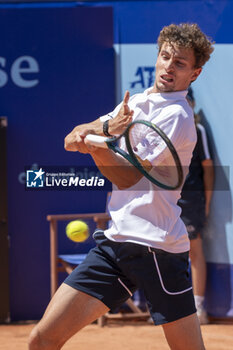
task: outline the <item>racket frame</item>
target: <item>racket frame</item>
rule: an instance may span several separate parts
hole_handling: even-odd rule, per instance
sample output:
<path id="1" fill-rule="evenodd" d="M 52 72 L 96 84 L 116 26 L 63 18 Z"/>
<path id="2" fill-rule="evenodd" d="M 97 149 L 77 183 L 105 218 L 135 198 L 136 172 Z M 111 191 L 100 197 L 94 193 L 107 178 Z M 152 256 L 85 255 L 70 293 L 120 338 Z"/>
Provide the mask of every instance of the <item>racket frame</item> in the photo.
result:
<path id="1" fill-rule="evenodd" d="M 175 190 L 182 186 L 183 180 L 183 171 L 181 163 L 175 147 L 165 133 L 156 125 L 148 121 L 142 120 L 135 120 L 129 124 L 126 130 L 121 135 L 108 138 L 103 141 L 107 144 L 108 148 L 124 157 L 127 160 L 134 166 L 149 180 L 154 184 L 164 189 L 169 190 Z M 167 185 L 157 180 L 150 175 L 143 167 L 138 160 L 131 146 L 130 141 L 129 133 L 132 126 L 137 123 L 142 124 L 148 127 L 153 129 L 163 140 L 166 144 L 172 154 L 175 164 L 177 168 L 178 178 L 177 184 L 175 186 Z M 128 153 L 121 149 L 117 144 L 117 141 L 122 137 L 126 138 L 125 139 L 126 146 Z"/>
<path id="2" fill-rule="evenodd" d="M 124 135 L 126 142 L 126 146 L 130 156 L 134 161 L 135 166 L 143 173 L 143 175 L 156 185 L 164 189 L 171 190 L 175 190 L 181 186 L 183 182 L 183 171 L 181 163 L 178 155 L 176 150 L 174 146 L 170 140 L 167 136 L 159 127 L 152 123 L 144 120 L 137 120 L 133 122 L 132 122 L 126 130 L 124 134 Z M 178 180 L 176 185 L 174 186 L 167 185 L 159 181 L 154 178 L 146 171 L 144 169 L 138 160 L 131 146 L 129 137 L 130 129 L 131 128 L 133 124 L 138 124 L 136 123 L 142 124 L 150 128 L 154 129 L 154 130 L 163 140 L 166 144 L 172 154 L 177 170 L 178 176 Z"/>

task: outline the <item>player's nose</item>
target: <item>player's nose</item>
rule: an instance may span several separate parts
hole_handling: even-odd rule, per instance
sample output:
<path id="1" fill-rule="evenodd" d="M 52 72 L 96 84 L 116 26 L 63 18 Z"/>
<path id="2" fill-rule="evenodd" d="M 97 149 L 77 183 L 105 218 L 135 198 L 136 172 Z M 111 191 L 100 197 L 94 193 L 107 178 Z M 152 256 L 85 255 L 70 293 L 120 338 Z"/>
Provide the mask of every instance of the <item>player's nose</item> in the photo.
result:
<path id="1" fill-rule="evenodd" d="M 172 59 L 169 60 L 168 59 L 165 65 L 165 68 L 167 72 L 171 72 L 174 71 L 174 63 Z"/>

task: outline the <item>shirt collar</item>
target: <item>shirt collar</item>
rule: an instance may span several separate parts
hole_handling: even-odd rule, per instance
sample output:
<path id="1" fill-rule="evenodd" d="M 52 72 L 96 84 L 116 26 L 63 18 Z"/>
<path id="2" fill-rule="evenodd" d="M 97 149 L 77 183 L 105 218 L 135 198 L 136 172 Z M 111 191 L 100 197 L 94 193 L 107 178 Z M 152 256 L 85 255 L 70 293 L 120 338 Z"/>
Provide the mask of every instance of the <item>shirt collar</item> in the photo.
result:
<path id="1" fill-rule="evenodd" d="M 151 91 L 152 87 L 150 87 L 144 91 L 145 95 L 148 98 L 153 97 L 151 98 L 157 102 L 157 101 L 161 101 L 185 99 L 188 92 L 188 90 L 185 90 L 173 92 L 155 93 L 148 93 Z"/>

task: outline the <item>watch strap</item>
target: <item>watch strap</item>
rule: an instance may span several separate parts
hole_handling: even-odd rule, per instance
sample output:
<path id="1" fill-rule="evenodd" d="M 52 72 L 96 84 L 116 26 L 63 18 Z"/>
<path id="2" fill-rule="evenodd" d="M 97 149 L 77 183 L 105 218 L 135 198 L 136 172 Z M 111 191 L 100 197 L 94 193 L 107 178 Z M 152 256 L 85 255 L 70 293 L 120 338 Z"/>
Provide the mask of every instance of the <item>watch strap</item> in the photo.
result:
<path id="1" fill-rule="evenodd" d="M 112 135 L 108 132 L 109 126 L 109 120 L 105 120 L 107 121 L 104 121 L 103 126 L 103 132 L 105 136 L 112 137 Z"/>

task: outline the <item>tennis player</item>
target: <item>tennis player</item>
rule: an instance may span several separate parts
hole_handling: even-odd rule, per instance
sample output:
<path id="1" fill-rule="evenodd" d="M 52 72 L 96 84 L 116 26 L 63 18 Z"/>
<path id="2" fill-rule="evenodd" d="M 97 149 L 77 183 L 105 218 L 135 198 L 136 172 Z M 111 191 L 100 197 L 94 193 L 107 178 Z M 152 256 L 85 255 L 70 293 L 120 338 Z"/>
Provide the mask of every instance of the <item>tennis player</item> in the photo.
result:
<path id="1" fill-rule="evenodd" d="M 171 24 L 161 30 L 158 40 L 159 51 L 156 63 L 155 84 L 143 93 L 131 97 L 126 93 L 122 104 L 109 115 L 102 117 L 91 123 L 77 126 L 65 139 L 65 150 L 70 151 L 77 151 L 91 154 L 94 160 L 104 174 L 113 184 L 113 191 L 109 207 L 112 220 L 112 226 L 105 231 L 97 231 L 93 234 L 97 244 L 89 253 L 85 261 L 72 272 L 60 287 L 52 299 L 42 319 L 32 331 L 29 342 L 29 350 L 43 349 L 50 350 L 60 349 L 70 337 L 108 311 L 119 306 L 131 296 L 140 287 L 144 292 L 153 321 L 157 325 L 162 325 L 169 347 L 174 350 L 203 350 L 204 346 L 195 307 L 193 293 L 188 274 L 188 255 L 190 244 L 185 226 L 180 217 L 181 210 L 177 204 L 181 192 L 162 190 L 151 184 L 134 166 L 127 166 L 127 161 L 110 150 L 90 147 L 85 139 L 86 134 L 112 135 L 121 134 L 132 120 L 141 119 L 152 121 L 160 127 L 168 136 L 177 150 L 184 169 L 188 168 L 196 140 L 196 134 L 192 109 L 186 99 L 187 90 L 191 83 L 196 80 L 213 50 L 212 44 L 196 24 Z M 148 158 L 152 162 L 156 155 L 156 147 L 153 151 L 148 146 Z"/>

